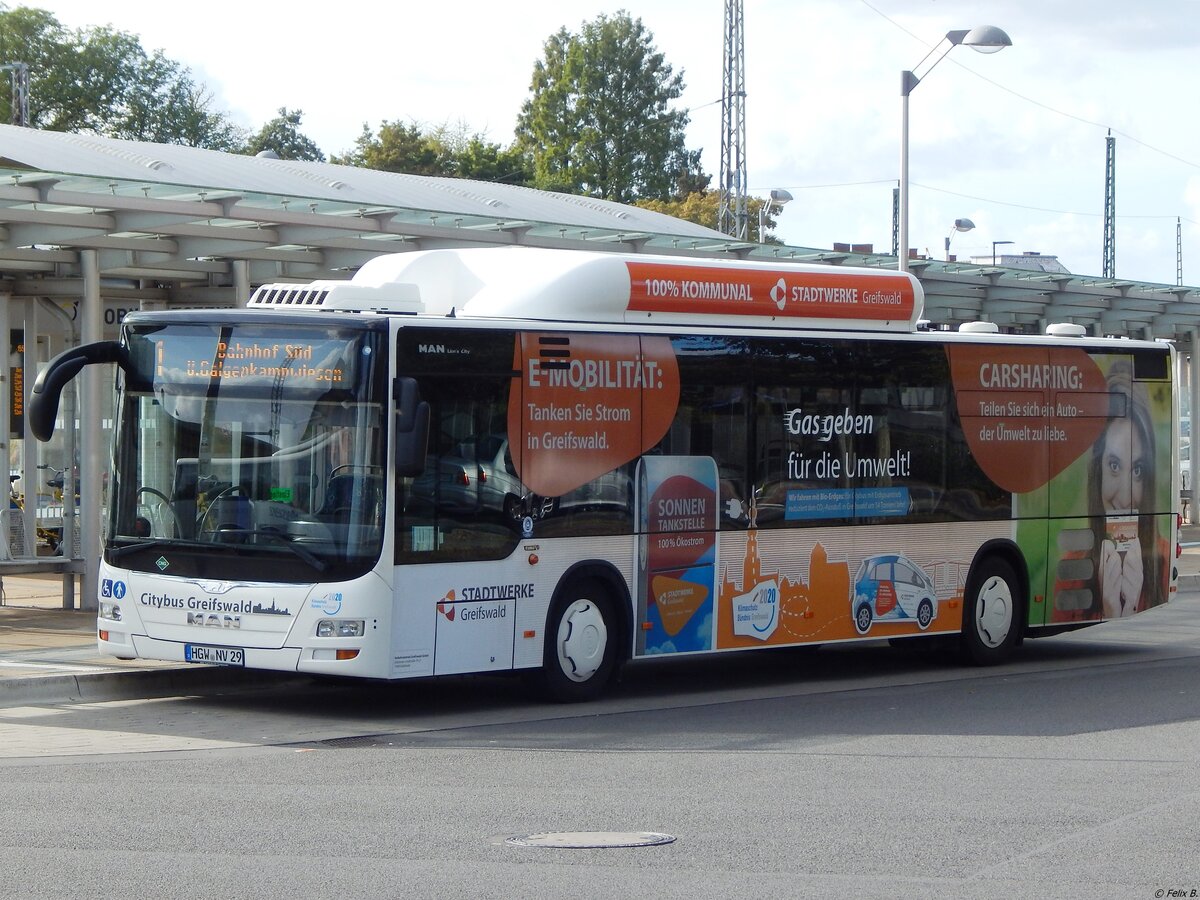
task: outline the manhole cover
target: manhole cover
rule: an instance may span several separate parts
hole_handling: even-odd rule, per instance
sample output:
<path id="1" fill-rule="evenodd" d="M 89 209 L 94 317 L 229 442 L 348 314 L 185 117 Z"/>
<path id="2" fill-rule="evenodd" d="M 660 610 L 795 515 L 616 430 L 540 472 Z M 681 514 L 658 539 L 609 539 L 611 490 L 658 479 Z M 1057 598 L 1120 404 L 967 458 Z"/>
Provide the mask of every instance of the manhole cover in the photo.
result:
<path id="1" fill-rule="evenodd" d="M 520 835 L 509 838 L 504 843 L 514 846 L 568 849 L 627 848 L 663 845 L 672 843 L 677 839 L 673 836 L 665 833 L 644 832 L 602 832 L 557 832 Z"/>

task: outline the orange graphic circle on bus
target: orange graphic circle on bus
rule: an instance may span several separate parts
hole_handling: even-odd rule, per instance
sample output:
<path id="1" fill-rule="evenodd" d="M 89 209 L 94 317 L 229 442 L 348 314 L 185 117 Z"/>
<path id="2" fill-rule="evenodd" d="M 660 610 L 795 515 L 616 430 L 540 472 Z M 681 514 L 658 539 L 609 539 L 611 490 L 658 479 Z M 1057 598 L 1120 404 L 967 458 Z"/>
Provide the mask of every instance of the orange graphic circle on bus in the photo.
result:
<path id="1" fill-rule="evenodd" d="M 660 441 L 675 417 L 679 396 L 679 370 L 669 338 L 656 336 L 573 334 L 568 338 L 551 334 L 527 333 L 518 336 L 513 370 L 520 373 L 509 396 L 508 434 L 525 436 L 512 447 L 513 463 L 523 483 L 532 491 L 549 498 L 562 495 L 637 458 Z"/>

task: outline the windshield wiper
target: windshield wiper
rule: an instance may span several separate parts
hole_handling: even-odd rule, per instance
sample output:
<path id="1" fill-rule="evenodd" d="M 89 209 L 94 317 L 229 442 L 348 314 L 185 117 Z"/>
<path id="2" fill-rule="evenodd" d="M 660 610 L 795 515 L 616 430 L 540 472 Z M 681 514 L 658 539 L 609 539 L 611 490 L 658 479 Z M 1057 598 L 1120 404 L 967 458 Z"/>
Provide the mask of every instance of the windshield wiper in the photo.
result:
<path id="1" fill-rule="evenodd" d="M 269 529 L 261 530 L 234 530 L 233 534 L 252 536 L 263 536 L 275 538 L 285 547 L 319 572 L 324 572 L 327 567 L 325 562 L 302 546 L 292 542 L 281 532 Z"/>
<path id="2" fill-rule="evenodd" d="M 178 538 L 157 538 L 109 548 L 108 551 L 114 560 L 119 559 L 131 553 L 165 546 L 179 548 L 211 550 L 217 547 L 225 548 L 251 545 L 220 541 L 206 541 Z M 240 536 L 255 536 L 275 538 L 285 548 L 319 572 L 324 572 L 328 567 L 327 563 L 303 547 L 289 541 L 284 534 L 271 530 L 232 530 L 228 533 Z"/>
<path id="3" fill-rule="evenodd" d="M 119 546 L 108 546 L 107 551 L 115 560 L 137 551 L 152 549 L 158 547 L 165 546 L 197 548 L 210 548 L 211 544 L 206 542 L 176 538 L 158 538 L 149 540 L 143 540 Z"/>

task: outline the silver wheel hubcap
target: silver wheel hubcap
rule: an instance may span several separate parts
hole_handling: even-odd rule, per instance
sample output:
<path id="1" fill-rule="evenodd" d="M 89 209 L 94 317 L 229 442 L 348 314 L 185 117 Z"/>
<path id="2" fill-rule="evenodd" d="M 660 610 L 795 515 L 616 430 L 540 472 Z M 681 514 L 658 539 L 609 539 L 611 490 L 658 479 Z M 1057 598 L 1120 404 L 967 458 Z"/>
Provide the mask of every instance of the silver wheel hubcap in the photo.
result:
<path id="1" fill-rule="evenodd" d="M 979 590 L 975 606 L 975 615 L 978 633 L 983 644 L 993 649 L 1002 645 L 1007 637 L 1013 624 L 1013 599 L 1009 586 L 1003 578 L 993 576 L 987 580 Z"/>
<path id="2" fill-rule="evenodd" d="M 560 668 L 566 677 L 576 682 L 585 682 L 595 675 L 603 663 L 607 644 L 607 629 L 602 615 L 596 604 L 589 600 L 580 599 L 573 602 L 566 610 L 560 621 L 556 643 Z"/>

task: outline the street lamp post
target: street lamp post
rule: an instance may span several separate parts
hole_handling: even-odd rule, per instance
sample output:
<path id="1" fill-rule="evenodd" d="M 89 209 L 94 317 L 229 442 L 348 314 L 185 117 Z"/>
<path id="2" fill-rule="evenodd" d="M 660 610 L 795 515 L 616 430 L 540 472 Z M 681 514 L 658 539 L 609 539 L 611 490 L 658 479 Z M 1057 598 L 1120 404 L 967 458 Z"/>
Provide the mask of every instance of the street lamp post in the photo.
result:
<path id="1" fill-rule="evenodd" d="M 902 100 L 901 146 L 899 197 L 899 225 L 898 268 L 902 271 L 908 271 L 909 181 L 909 94 L 949 51 L 960 44 L 970 46 L 980 52 L 991 53 L 1011 45 L 1011 39 L 1004 31 L 994 26 L 979 26 L 973 29 L 951 31 L 913 69 L 902 71 L 901 96 Z"/>
<path id="2" fill-rule="evenodd" d="M 972 220 L 965 218 L 960 218 L 955 220 L 951 230 L 945 240 L 945 261 L 950 262 L 950 244 L 954 233 L 959 232 L 966 232 L 974 229 L 975 225 Z"/>
<path id="3" fill-rule="evenodd" d="M 793 200 L 793 196 L 787 191 L 783 189 L 771 189 L 768 199 L 759 206 L 759 219 L 758 236 L 760 244 L 765 242 L 764 237 L 766 217 L 774 207 L 778 206 L 781 210 L 784 205 Z"/>
<path id="4" fill-rule="evenodd" d="M 992 264 L 994 268 L 997 264 L 997 260 L 996 247 L 1000 245 L 1005 245 L 1012 244 L 1015 242 L 1008 240 L 992 241 L 993 252 L 992 257 Z"/>

